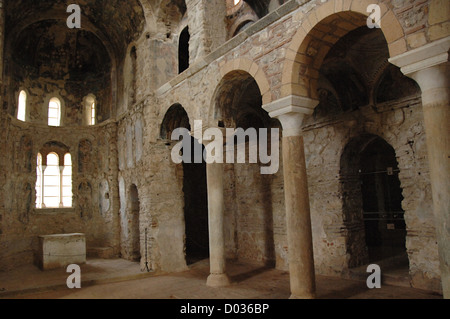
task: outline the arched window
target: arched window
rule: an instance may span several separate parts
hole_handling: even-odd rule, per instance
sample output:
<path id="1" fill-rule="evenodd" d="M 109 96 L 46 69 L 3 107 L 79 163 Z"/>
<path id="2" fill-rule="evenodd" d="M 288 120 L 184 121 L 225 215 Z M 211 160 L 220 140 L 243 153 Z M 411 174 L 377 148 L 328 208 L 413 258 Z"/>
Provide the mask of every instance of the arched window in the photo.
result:
<path id="1" fill-rule="evenodd" d="M 55 97 L 51 99 L 50 98 L 48 109 L 48 125 L 51 126 L 60 126 L 61 116 L 61 103 L 59 99 Z"/>
<path id="2" fill-rule="evenodd" d="M 84 106 L 85 104 L 84 113 L 85 113 L 84 120 L 84 124 L 87 125 L 93 125 L 97 124 L 97 105 L 95 96 L 91 94 L 89 94 L 84 100 Z"/>
<path id="3" fill-rule="evenodd" d="M 189 58 L 190 60 L 189 51 L 189 43 L 190 39 L 189 28 L 187 27 L 181 32 L 179 40 L 179 53 L 178 51 L 179 57 L 179 73 L 181 73 L 187 69 L 189 68 Z"/>
<path id="4" fill-rule="evenodd" d="M 47 154 L 45 162 L 41 153 L 38 153 L 37 158 L 37 169 L 36 192 L 36 208 L 57 208 L 72 207 L 72 163 L 70 153 L 65 154 L 63 162 L 57 154 L 53 152 Z"/>
<path id="5" fill-rule="evenodd" d="M 25 121 L 26 119 L 26 111 L 27 93 L 23 90 L 19 93 L 18 106 L 17 118 L 18 120 Z"/>
<path id="6" fill-rule="evenodd" d="M 51 153 L 47 155 L 47 164 L 44 170 L 43 187 L 43 204 L 47 207 L 56 208 L 54 207 L 59 207 L 60 201 L 60 179 L 59 158 L 56 153 Z"/>

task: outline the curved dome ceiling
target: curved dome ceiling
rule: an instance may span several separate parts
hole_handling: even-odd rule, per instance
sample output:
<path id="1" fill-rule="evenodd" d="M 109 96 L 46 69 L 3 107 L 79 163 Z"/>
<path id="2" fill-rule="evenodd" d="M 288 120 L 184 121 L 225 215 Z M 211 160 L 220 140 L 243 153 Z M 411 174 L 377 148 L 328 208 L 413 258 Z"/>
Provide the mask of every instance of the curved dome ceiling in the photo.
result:
<path id="1" fill-rule="evenodd" d="M 67 33 L 67 26 L 59 20 L 44 20 L 33 24 L 24 29 L 15 41 L 12 49 L 15 54 L 10 57 L 16 64 L 27 68 L 29 72 L 37 77 L 62 78 L 66 76 L 71 80 L 85 80 L 91 78 L 96 78 L 100 75 L 108 73 L 111 67 L 111 59 L 104 45 L 93 33 L 83 30 L 73 30 Z"/>
<path id="2" fill-rule="evenodd" d="M 81 23 L 82 30 L 91 32 L 97 36 L 114 56 L 119 60 L 125 55 L 128 45 L 140 35 L 144 28 L 145 20 L 143 9 L 138 0 L 78 0 L 76 4 L 80 5 L 82 14 Z M 68 2 L 63 0 L 17 0 L 13 1 L 7 1 L 5 5 L 6 19 L 6 37 L 7 41 L 12 42 L 20 38 L 20 34 L 30 26 L 41 21 L 48 20 L 60 20 L 65 22 L 71 13 L 67 13 Z"/>

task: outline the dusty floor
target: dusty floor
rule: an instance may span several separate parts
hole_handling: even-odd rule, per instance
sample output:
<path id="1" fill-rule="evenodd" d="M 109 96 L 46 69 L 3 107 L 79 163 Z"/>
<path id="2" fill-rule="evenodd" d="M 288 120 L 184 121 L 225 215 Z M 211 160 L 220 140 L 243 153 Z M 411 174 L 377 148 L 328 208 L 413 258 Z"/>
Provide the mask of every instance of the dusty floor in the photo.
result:
<path id="1" fill-rule="evenodd" d="M 94 259 L 89 261 L 81 267 L 82 289 L 67 289 L 66 280 L 70 274 L 62 270 L 55 270 L 43 272 L 33 266 L 29 266 L 6 273 L 0 273 L 0 298 L 5 299 L 157 299 L 287 299 L 289 295 L 289 276 L 287 272 L 271 269 L 263 268 L 253 265 L 235 263 L 227 266 L 233 285 L 220 289 L 207 287 L 205 284 L 209 268 L 208 260 L 201 261 L 191 266 L 189 270 L 181 273 L 171 274 L 158 274 L 141 272 L 138 264 L 119 259 L 113 260 Z M 332 277 L 317 276 L 316 280 L 317 290 L 317 298 L 322 299 L 443 299 L 440 295 L 430 292 L 411 288 L 383 284 L 381 289 L 368 289 L 364 280 L 354 280 Z"/>

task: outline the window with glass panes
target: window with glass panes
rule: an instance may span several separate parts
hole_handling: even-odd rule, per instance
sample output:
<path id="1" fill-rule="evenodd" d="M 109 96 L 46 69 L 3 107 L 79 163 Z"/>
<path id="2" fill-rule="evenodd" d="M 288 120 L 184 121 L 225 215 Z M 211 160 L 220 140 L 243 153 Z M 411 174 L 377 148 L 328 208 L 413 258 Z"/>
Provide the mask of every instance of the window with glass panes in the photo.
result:
<path id="1" fill-rule="evenodd" d="M 39 153 L 37 157 L 37 169 L 36 192 L 36 208 L 57 208 L 72 207 L 72 162 L 70 153 L 65 153 L 63 162 L 59 157 L 57 153 L 51 152 L 46 157 L 46 165 L 42 164 L 44 163 L 42 155 Z"/>
<path id="2" fill-rule="evenodd" d="M 48 125 L 51 126 L 60 126 L 61 112 L 61 103 L 59 99 L 57 98 L 52 98 L 49 103 L 48 110 Z"/>

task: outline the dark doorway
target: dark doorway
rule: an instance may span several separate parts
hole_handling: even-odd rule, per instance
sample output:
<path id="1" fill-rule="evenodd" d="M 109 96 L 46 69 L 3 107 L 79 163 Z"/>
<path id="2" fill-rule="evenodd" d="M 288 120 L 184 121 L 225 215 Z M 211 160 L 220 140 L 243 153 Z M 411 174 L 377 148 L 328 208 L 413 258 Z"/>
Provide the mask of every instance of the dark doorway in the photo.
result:
<path id="1" fill-rule="evenodd" d="M 401 205 L 403 199 L 401 186 L 398 175 L 399 171 L 394 149 L 390 145 L 380 138 L 374 138 L 365 148 L 361 153 L 360 162 L 360 176 L 365 232 L 365 236 L 369 254 L 369 261 L 373 262 L 399 255 L 405 252 L 406 225 L 404 219 L 404 212 Z"/>
<path id="2" fill-rule="evenodd" d="M 187 27 L 181 32 L 179 40 L 179 73 L 181 73 L 187 69 L 189 68 L 189 46 L 190 36 L 188 27 Z"/>
<path id="3" fill-rule="evenodd" d="M 207 196 L 206 164 L 203 160 L 202 163 L 194 163 L 194 157 L 190 163 L 183 163 L 184 178 L 183 181 L 183 188 L 185 199 L 185 208 L 184 206 L 185 222 L 186 250 L 186 261 L 188 265 L 203 259 L 209 258 L 208 202 Z M 197 140 L 191 137 L 192 151 L 197 147 L 201 147 L 204 149 L 203 145 L 200 145 Z"/>
<path id="4" fill-rule="evenodd" d="M 186 263 L 189 265 L 203 259 L 209 258 L 209 241 L 208 218 L 207 184 L 206 175 L 206 164 L 202 159 L 202 163 L 195 163 L 194 153 L 197 148 L 204 150 L 204 146 L 199 143 L 194 137 L 188 136 L 191 147 L 191 154 L 190 163 L 183 163 L 183 191 L 184 195 L 185 241 L 185 245 Z M 182 105 L 177 103 L 170 107 L 165 116 L 161 127 L 160 136 L 162 140 L 167 141 L 171 139 L 172 132 L 178 128 L 184 128 L 190 131 L 191 129 L 189 117 Z"/>

